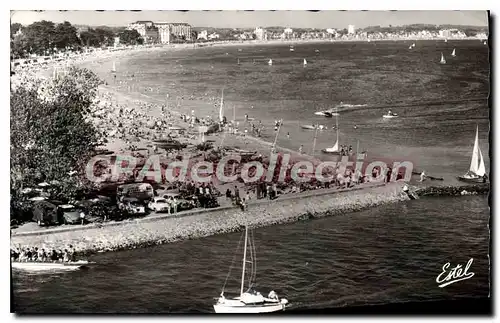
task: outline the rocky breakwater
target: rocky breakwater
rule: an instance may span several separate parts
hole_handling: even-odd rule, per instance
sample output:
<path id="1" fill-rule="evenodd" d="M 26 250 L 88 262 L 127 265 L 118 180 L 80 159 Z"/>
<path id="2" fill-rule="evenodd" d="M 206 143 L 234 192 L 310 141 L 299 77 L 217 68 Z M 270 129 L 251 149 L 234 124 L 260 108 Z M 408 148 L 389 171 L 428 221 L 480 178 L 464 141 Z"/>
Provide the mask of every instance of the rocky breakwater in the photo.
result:
<path id="1" fill-rule="evenodd" d="M 48 232 L 44 234 L 11 236 L 11 246 L 35 246 L 45 248 L 67 248 L 71 243 L 79 252 L 91 252 L 129 249 L 184 240 L 204 237 L 212 235 L 239 231 L 246 225 L 257 227 L 288 223 L 308 219 L 334 215 L 349 216 L 346 213 L 380 205 L 409 199 L 407 195 L 402 192 L 402 183 L 378 184 L 365 188 L 356 188 L 340 192 L 334 192 L 330 190 L 305 192 L 296 196 L 281 196 L 273 201 L 264 201 L 260 200 L 250 204 L 247 210 L 243 211 L 236 208 L 226 208 L 216 209 L 180 217 L 160 217 L 156 219 L 148 218 L 124 222 L 119 225 L 104 225 L 100 227 L 90 227 L 84 230 L 57 232 Z"/>
<path id="2" fill-rule="evenodd" d="M 417 195 L 422 197 L 427 196 L 454 196 L 469 195 L 488 194 L 490 190 L 490 183 L 477 183 L 475 184 L 471 184 L 456 186 L 452 185 L 432 186 L 420 187 L 415 189 L 414 191 Z"/>

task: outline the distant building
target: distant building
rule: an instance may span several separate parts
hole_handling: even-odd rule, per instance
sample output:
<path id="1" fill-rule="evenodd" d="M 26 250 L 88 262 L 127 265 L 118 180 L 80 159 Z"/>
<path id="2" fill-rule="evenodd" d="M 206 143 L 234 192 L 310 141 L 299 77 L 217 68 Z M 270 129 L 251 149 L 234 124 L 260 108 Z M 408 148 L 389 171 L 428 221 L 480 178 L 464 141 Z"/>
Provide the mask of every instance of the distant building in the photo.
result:
<path id="1" fill-rule="evenodd" d="M 146 35 L 146 29 L 151 27 L 155 24 L 151 21 L 137 21 L 128 25 L 127 29 L 132 30 L 137 30 L 138 33 L 143 37 L 147 36 Z"/>
<path id="2" fill-rule="evenodd" d="M 175 38 L 185 40 L 191 40 L 191 27 L 189 24 L 185 23 L 170 23 L 171 33 Z"/>
<path id="3" fill-rule="evenodd" d="M 257 27 L 254 32 L 256 36 L 256 39 L 261 41 L 269 39 L 268 38 L 266 30 L 260 27 Z"/>
<path id="4" fill-rule="evenodd" d="M 208 40 L 208 31 L 206 30 L 204 30 L 199 33 L 198 34 L 197 39 L 201 39 Z"/>
<path id="5" fill-rule="evenodd" d="M 164 22 L 142 21 L 138 21 L 128 25 L 128 29 L 132 30 L 137 30 L 140 35 L 146 40 L 153 42 L 159 42 L 164 44 L 168 44 L 173 39 L 191 40 L 191 26 L 186 23 L 172 23 Z"/>
<path id="6" fill-rule="evenodd" d="M 209 35 L 208 38 L 209 40 L 213 40 L 218 39 L 220 38 L 219 34 L 215 33 L 213 33 Z"/>
<path id="7" fill-rule="evenodd" d="M 328 28 L 327 30 L 326 28 L 326 32 L 329 34 L 334 34 L 332 35 L 336 34 L 336 30 L 332 28 Z"/>
<path id="8" fill-rule="evenodd" d="M 348 25 L 348 34 L 354 34 L 355 32 L 355 26 L 353 25 Z"/>
<path id="9" fill-rule="evenodd" d="M 154 25 L 158 28 L 158 32 L 159 42 L 162 44 L 169 44 L 171 39 L 171 31 L 170 24 L 168 23 L 157 23 Z"/>
<path id="10" fill-rule="evenodd" d="M 157 27 L 156 26 L 152 26 L 150 27 L 146 27 L 145 37 L 144 35 L 143 38 L 146 43 L 158 43 L 159 41 L 159 31 Z"/>
<path id="11" fill-rule="evenodd" d="M 114 47 L 116 48 L 120 43 L 120 39 L 119 37 L 115 37 L 114 40 Z"/>

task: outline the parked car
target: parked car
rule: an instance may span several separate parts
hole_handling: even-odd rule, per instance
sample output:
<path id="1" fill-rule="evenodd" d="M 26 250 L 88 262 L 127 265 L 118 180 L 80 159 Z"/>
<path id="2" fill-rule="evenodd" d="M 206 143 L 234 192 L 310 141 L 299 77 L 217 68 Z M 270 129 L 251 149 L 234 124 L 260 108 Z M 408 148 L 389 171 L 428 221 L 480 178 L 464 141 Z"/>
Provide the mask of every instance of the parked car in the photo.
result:
<path id="1" fill-rule="evenodd" d="M 59 221 L 58 208 L 56 204 L 49 202 L 45 200 L 39 200 L 34 203 L 33 208 L 33 221 L 37 222 L 37 224 L 41 226 L 46 225 L 56 225 L 60 223 Z"/>
<path id="2" fill-rule="evenodd" d="M 124 211 L 130 214 L 139 215 L 145 214 L 147 213 L 144 204 L 142 204 L 140 200 L 136 198 L 123 198 L 118 204 L 119 209 Z"/>
<path id="3" fill-rule="evenodd" d="M 165 198 L 161 197 L 154 197 L 152 201 L 148 203 L 148 208 L 153 211 L 158 212 L 164 212 L 168 211 L 170 205 Z"/>
<path id="4" fill-rule="evenodd" d="M 154 190 L 152 185 L 148 183 L 135 183 L 131 184 L 127 184 L 121 185 L 117 187 L 117 193 L 116 195 L 118 199 L 127 197 L 130 198 L 135 198 L 141 201 L 150 201 L 154 196 Z"/>
<path id="5" fill-rule="evenodd" d="M 64 224 L 81 224 L 82 222 L 80 215 L 83 211 L 83 209 L 78 207 L 71 204 L 63 204 L 65 205 L 60 205 L 59 208 L 61 210 L 62 214 L 62 220 Z M 87 223 L 88 221 L 89 220 L 84 218 L 84 223 Z"/>

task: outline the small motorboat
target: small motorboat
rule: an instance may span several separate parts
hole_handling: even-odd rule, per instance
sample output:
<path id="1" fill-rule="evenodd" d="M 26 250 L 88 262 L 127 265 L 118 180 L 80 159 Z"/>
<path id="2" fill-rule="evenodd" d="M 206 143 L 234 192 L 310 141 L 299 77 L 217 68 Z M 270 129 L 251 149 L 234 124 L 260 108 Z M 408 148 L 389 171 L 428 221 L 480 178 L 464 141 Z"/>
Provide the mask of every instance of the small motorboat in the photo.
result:
<path id="1" fill-rule="evenodd" d="M 62 270 L 73 270 L 80 269 L 86 267 L 95 263 L 84 260 L 72 262 L 36 262 L 32 261 L 28 262 L 12 262 L 11 264 L 13 269 L 25 270 L 30 271 L 39 271 Z"/>
<path id="2" fill-rule="evenodd" d="M 325 110 L 323 111 L 319 111 L 314 113 L 315 115 L 322 116 L 329 118 L 333 117 L 334 116 L 338 116 L 339 114 L 330 110 Z"/>
<path id="3" fill-rule="evenodd" d="M 301 128 L 307 130 L 315 130 L 316 128 L 316 126 L 312 125 L 301 125 Z"/>
<path id="4" fill-rule="evenodd" d="M 383 118 L 390 119 L 390 118 L 394 118 L 398 117 L 398 114 L 394 113 L 393 113 L 390 111 L 388 111 L 388 113 L 384 115 L 383 114 Z"/>

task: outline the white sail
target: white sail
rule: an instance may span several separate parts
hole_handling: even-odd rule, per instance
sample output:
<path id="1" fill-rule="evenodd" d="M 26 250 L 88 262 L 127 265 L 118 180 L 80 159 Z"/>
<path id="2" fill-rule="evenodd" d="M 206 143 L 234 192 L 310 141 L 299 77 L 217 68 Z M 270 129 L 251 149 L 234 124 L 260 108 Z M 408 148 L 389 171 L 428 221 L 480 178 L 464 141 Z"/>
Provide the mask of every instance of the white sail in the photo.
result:
<path id="1" fill-rule="evenodd" d="M 272 65 L 273 63 L 271 58 L 268 63 L 268 65 Z"/>
<path id="2" fill-rule="evenodd" d="M 325 148 L 324 151 L 327 152 L 338 152 L 339 150 L 339 133 L 338 120 L 338 116 L 337 109 L 335 109 L 336 121 L 336 132 L 337 136 L 335 145 L 333 147 Z"/>
<path id="3" fill-rule="evenodd" d="M 480 176 L 484 176 L 486 173 L 484 161 L 481 150 L 479 149 L 478 148 L 479 152 L 479 165 L 478 170 L 476 174 Z"/>
<path id="4" fill-rule="evenodd" d="M 441 58 L 440 63 L 442 64 L 446 64 L 446 60 L 445 59 L 443 53 L 441 53 Z"/>
<path id="5" fill-rule="evenodd" d="M 472 157 L 471 160 L 470 171 L 475 174 L 479 176 L 483 176 L 486 172 L 485 169 L 484 160 L 481 151 L 479 147 L 478 131 L 478 127 L 476 130 L 476 135 L 475 140 Z"/>
<path id="6" fill-rule="evenodd" d="M 454 48 L 453 51 L 451 54 L 451 56 L 455 57 L 456 56 L 456 52 Z"/>
<path id="7" fill-rule="evenodd" d="M 303 61 L 304 66 L 305 65 L 307 65 L 307 62 L 305 58 Z"/>
<path id="8" fill-rule="evenodd" d="M 113 62 L 112 72 L 116 72 L 116 65 L 114 61 Z"/>
<path id="9" fill-rule="evenodd" d="M 223 89 L 222 91 L 221 101 L 220 103 L 219 118 L 220 122 L 224 121 L 223 120 Z"/>

